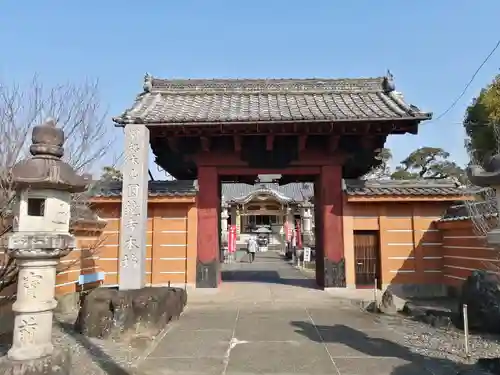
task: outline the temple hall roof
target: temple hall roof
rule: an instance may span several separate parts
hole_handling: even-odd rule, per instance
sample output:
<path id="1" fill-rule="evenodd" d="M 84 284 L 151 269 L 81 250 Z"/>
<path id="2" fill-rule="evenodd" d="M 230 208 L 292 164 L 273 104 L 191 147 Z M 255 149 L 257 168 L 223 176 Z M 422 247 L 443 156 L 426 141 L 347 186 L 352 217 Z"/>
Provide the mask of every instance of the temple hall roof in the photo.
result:
<path id="1" fill-rule="evenodd" d="M 228 202 L 244 198 L 248 196 L 253 192 L 257 192 L 274 191 L 294 202 L 302 202 L 311 198 L 314 196 L 314 185 L 311 183 L 292 183 L 284 185 L 279 185 L 275 183 L 259 183 L 255 185 L 250 185 L 242 183 L 222 183 L 222 195 L 224 201 Z"/>
<path id="2" fill-rule="evenodd" d="M 138 95 L 132 107 L 113 119 L 118 124 L 137 123 L 171 125 L 206 124 L 224 122 L 269 122 L 332 121 L 425 120 L 431 118 L 432 114 L 425 112 L 403 100 L 401 94 L 397 93 L 390 73 L 387 77 L 370 78 L 320 79 L 316 78 L 308 79 L 160 79 L 146 75 L 143 92 Z"/>

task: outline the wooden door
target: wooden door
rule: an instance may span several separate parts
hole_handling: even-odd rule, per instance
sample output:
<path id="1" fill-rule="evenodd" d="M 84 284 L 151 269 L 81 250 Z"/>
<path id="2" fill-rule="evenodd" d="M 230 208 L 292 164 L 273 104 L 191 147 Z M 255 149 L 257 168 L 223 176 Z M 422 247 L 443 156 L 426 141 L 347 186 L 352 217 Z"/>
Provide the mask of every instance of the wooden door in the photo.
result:
<path id="1" fill-rule="evenodd" d="M 367 287 L 373 287 L 376 280 L 380 282 L 379 272 L 380 268 L 380 257 L 378 231 L 354 231 L 354 243 L 355 265 L 355 279 L 356 287 L 360 288 Z"/>

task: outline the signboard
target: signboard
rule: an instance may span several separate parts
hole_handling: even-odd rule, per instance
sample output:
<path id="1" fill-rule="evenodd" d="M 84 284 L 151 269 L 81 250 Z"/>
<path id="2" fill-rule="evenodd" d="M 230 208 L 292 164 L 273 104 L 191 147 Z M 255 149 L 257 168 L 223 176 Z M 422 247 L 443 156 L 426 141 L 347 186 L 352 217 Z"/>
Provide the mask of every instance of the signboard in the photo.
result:
<path id="1" fill-rule="evenodd" d="M 304 250 L 304 262 L 311 262 L 311 248 L 307 247 L 305 247 Z"/>
<path id="2" fill-rule="evenodd" d="M 229 229 L 228 238 L 228 249 L 229 253 L 234 253 L 236 250 L 236 225 L 230 225 Z"/>

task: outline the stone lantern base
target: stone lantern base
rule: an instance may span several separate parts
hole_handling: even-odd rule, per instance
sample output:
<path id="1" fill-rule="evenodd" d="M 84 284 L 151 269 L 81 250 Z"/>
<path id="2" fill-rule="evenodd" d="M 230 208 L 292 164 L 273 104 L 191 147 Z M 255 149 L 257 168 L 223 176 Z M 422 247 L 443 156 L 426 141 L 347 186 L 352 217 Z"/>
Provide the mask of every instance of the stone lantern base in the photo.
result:
<path id="1" fill-rule="evenodd" d="M 11 360 L 6 357 L 0 358 L 0 374 L 5 375 L 67 375 L 71 374 L 71 355 L 69 351 L 55 348 L 51 355 L 40 359 L 19 361 Z"/>

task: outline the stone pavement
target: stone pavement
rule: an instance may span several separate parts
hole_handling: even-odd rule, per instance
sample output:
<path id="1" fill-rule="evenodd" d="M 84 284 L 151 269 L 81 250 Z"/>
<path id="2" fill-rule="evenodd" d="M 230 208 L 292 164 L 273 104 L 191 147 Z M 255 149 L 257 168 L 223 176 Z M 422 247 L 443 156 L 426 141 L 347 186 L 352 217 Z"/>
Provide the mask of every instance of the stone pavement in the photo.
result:
<path id="1" fill-rule="evenodd" d="M 189 295 L 188 308 L 179 321 L 172 323 L 164 336 L 140 365 L 140 372 L 146 374 L 214 374 L 233 375 L 256 374 L 364 374 L 423 375 L 427 374 L 446 375 L 456 373 L 450 361 L 427 358 L 414 352 L 404 345 L 404 338 L 397 331 L 397 325 L 387 323 L 384 318 L 361 311 L 349 303 L 333 298 L 328 294 L 314 288 L 314 280 L 308 279 L 274 253 L 259 253 L 254 264 L 242 263 L 223 266 L 223 283 L 218 292 L 214 293 L 195 291 Z"/>

